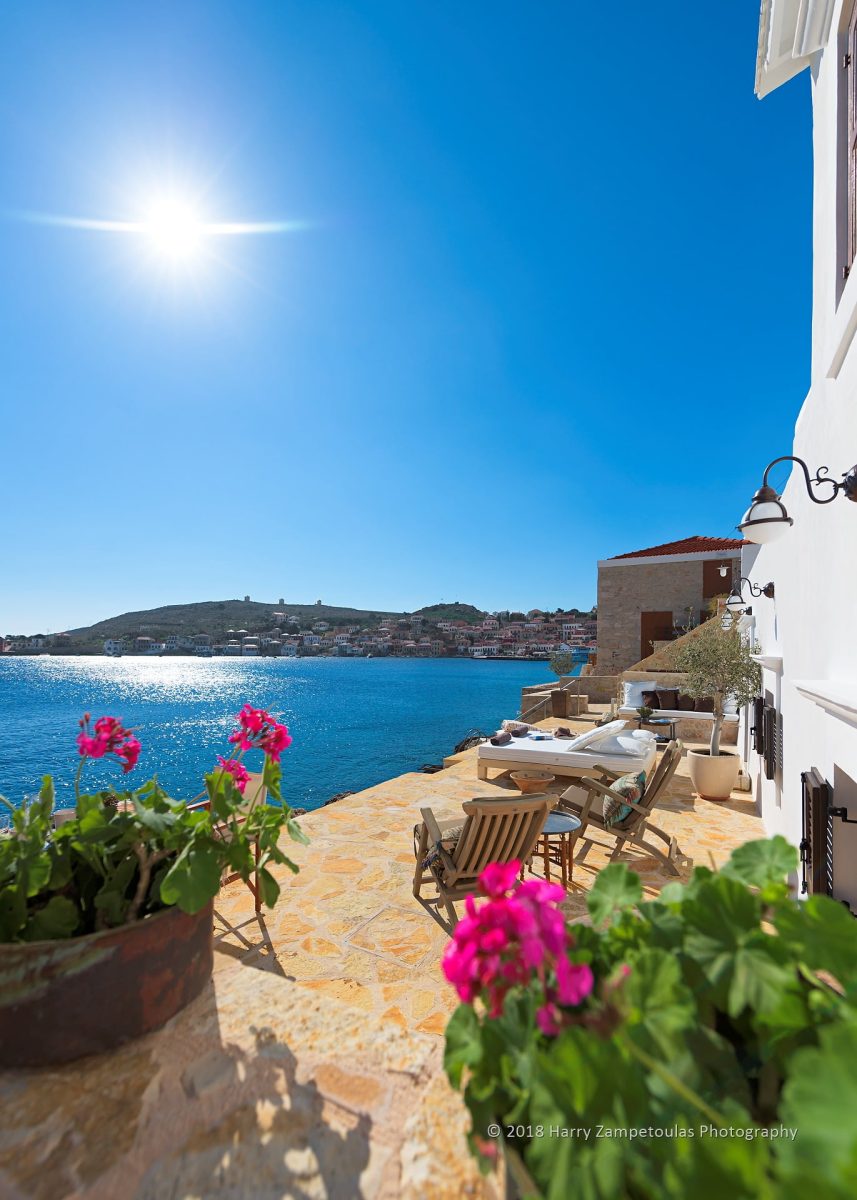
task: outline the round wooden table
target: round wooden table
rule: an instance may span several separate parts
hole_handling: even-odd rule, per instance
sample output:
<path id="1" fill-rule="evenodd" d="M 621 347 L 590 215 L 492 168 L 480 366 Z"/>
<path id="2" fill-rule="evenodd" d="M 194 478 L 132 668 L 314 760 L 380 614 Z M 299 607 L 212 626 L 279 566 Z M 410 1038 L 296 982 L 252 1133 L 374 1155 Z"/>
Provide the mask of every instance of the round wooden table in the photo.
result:
<path id="1" fill-rule="evenodd" d="M 581 822 L 577 817 L 561 812 L 551 812 L 546 819 L 535 850 L 543 855 L 545 879 L 550 882 L 550 865 L 553 860 L 560 867 L 562 887 L 567 888 L 573 872 L 572 846 L 571 835 L 581 828 Z M 558 844 L 551 845 L 551 838 Z"/>

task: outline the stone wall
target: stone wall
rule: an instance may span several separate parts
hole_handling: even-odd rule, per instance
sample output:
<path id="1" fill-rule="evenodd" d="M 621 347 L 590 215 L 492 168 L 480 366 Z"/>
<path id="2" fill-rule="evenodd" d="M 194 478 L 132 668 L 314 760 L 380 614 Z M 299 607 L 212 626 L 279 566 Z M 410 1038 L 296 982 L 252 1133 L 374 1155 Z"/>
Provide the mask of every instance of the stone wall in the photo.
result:
<path id="1" fill-rule="evenodd" d="M 599 670 L 606 673 L 619 672 L 636 663 L 650 651 L 641 654 L 641 613 L 646 612 L 671 611 L 676 622 L 685 623 L 688 607 L 692 608 L 697 621 L 709 602 L 704 598 L 703 577 L 705 560 L 677 558 L 668 562 L 658 561 L 650 563 L 640 559 L 627 563 L 615 560 L 599 563 L 598 578 L 598 646 L 597 661 Z M 737 565 L 738 560 L 734 553 L 724 552 L 722 562 Z M 729 586 L 724 582 L 724 592 Z"/>
<path id="2" fill-rule="evenodd" d="M 540 683 L 521 689 L 521 713 L 527 713 L 541 701 L 549 711 L 546 715 L 550 715 L 550 705 L 551 691 L 556 688 L 567 688 L 571 696 L 577 696 L 577 684 L 580 684 L 580 695 L 589 697 L 589 704 L 608 704 L 617 698 L 619 689 L 619 676 L 563 676 L 554 683 Z M 541 720 L 539 713 L 531 713 L 531 719 L 535 721 Z"/>

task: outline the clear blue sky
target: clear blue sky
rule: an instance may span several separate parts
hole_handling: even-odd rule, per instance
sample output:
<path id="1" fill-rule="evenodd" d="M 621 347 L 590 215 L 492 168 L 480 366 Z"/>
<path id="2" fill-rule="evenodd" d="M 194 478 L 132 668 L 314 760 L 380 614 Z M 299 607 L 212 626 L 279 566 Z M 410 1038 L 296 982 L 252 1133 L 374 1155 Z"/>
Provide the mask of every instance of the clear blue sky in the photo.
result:
<path id="1" fill-rule="evenodd" d="M 64 629 L 138 607 L 239 596 L 401 609 L 455 598 L 489 608 L 592 604 L 598 558 L 691 534 L 730 535 L 767 460 L 789 450 L 794 419 L 809 383 L 811 120 L 807 73 L 760 104 L 752 94 L 758 6 L 619 3 L 610 7 L 579 3 L 425 2 L 49 3 L 5 5 L 0 57 L 0 370 L 3 541 L 0 630 L 14 633 Z M 218 263 L 169 275 L 138 238 L 25 222 L 21 212 L 127 221 L 154 188 L 177 182 L 202 198 L 213 220 L 305 220 L 303 232 L 221 240 Z"/>

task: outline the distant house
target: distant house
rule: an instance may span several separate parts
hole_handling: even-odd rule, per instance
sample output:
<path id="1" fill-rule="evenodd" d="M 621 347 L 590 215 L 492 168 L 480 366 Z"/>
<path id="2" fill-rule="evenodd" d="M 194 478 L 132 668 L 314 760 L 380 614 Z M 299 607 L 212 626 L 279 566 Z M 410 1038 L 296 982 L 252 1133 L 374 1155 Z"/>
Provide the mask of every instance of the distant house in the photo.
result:
<path id="1" fill-rule="evenodd" d="M 617 674 L 652 654 L 655 641 L 672 640 L 678 628 L 697 624 L 708 615 L 709 601 L 730 592 L 733 578 L 739 578 L 742 539 L 695 536 L 619 555 L 598 563 L 598 668 L 600 674 Z"/>

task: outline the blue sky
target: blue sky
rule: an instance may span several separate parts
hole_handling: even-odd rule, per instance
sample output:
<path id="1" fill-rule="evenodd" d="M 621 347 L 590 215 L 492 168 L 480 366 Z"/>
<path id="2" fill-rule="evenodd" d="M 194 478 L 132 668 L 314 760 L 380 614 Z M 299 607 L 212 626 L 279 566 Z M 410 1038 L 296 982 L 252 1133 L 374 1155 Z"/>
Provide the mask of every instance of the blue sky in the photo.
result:
<path id="1" fill-rule="evenodd" d="M 138 607 L 246 595 L 400 610 L 455 598 L 489 608 L 592 604 L 598 558 L 692 534 L 730 535 L 767 460 L 790 449 L 794 419 L 809 383 L 811 120 L 807 73 L 760 104 L 753 95 L 757 7 L 616 4 L 607 22 L 599 6 L 561 2 L 217 3 L 46 3 L 5 7 L 0 57 L 0 401 L 2 405 L 3 633 L 64 629 Z M 141 238 L 22 221 L 22 212 L 130 221 L 163 189 L 186 191 L 212 220 L 303 220 L 299 233 L 218 240 L 217 257 L 170 269 Z"/>

